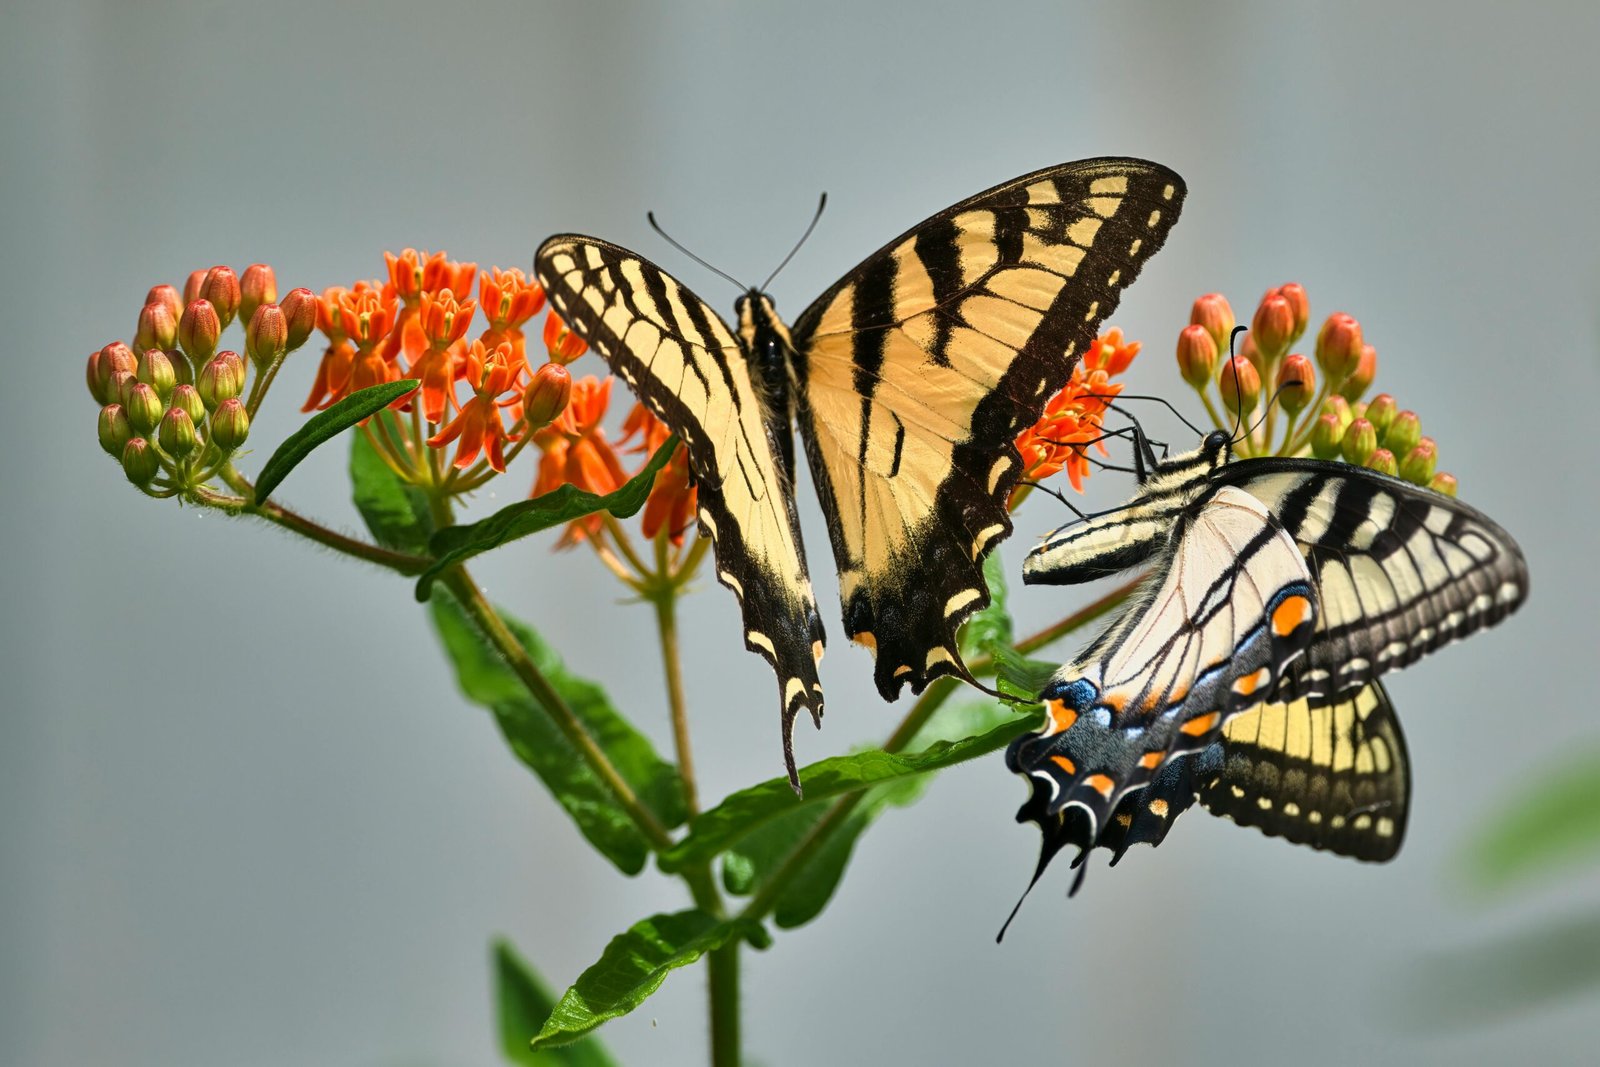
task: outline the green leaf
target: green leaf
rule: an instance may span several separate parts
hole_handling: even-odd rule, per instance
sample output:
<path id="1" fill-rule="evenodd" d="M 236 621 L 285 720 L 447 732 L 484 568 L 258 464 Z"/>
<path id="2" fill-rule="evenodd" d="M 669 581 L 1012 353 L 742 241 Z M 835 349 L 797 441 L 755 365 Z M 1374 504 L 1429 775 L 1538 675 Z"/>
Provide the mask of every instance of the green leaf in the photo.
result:
<path id="1" fill-rule="evenodd" d="M 589 841 L 628 875 L 643 869 L 650 846 L 601 780 L 593 773 L 543 708 L 494 650 L 483 641 L 453 596 L 441 595 L 432 602 L 432 619 L 465 695 L 475 703 L 490 709 L 516 756 L 537 774 Z M 598 684 L 570 673 L 555 652 L 529 627 L 502 613 L 502 618 L 553 687 L 579 719 L 641 801 L 668 829 L 682 824 L 687 816 L 683 787 L 675 766 L 660 758 L 646 739 L 621 717 Z"/>
<path id="2" fill-rule="evenodd" d="M 688 835 L 658 858 L 662 870 L 672 873 L 694 863 L 709 860 L 763 825 L 806 804 L 907 777 L 930 773 L 1002 748 L 1015 737 L 1039 726 L 1039 715 L 1032 713 L 1019 716 L 984 734 L 955 741 L 941 741 L 918 753 L 892 754 L 877 749 L 822 760 L 799 770 L 805 799 L 796 798 L 786 778 L 776 778 L 735 793 L 693 820 Z"/>
<path id="3" fill-rule="evenodd" d="M 1001 648 L 994 653 L 997 670 L 997 687 L 1001 692 L 1017 699 L 1029 702 L 1037 701 L 1038 695 L 1060 667 L 1057 663 L 1029 658 L 1010 648 Z"/>
<path id="4" fill-rule="evenodd" d="M 549 1018 L 556 1003 L 555 998 L 538 975 L 519 957 L 508 941 L 500 940 L 494 944 L 495 983 L 502 1051 L 509 1061 L 528 1067 L 616 1067 L 616 1063 L 596 1038 L 590 1037 L 557 1048 L 535 1051 L 531 1043 Z"/>
<path id="5" fill-rule="evenodd" d="M 406 379 L 360 390 L 313 416 L 275 450 L 262 469 L 255 486 L 255 504 L 263 504 L 289 473 L 316 448 L 344 431 L 385 408 L 418 387 L 417 381 Z"/>
<path id="6" fill-rule="evenodd" d="M 669 971 L 697 961 L 704 954 L 741 938 L 764 944 L 768 938 L 758 923 L 748 920 L 721 921 L 698 909 L 669 914 L 659 914 L 637 923 L 611 941 L 595 964 L 588 968 L 563 995 L 534 1041 L 534 1049 L 561 1044 L 588 1034 L 604 1022 L 633 1011 L 661 985 Z"/>
<path id="7" fill-rule="evenodd" d="M 1464 860 L 1469 876 L 1477 888 L 1492 891 L 1600 855 L 1600 750 L 1575 755 L 1565 766 L 1541 777 L 1537 787 L 1507 801 L 1470 844 Z"/>
<path id="8" fill-rule="evenodd" d="M 428 538 L 433 528 L 427 500 L 423 493 L 397 476 L 384 461 L 365 434 L 354 434 L 352 438 L 350 469 L 354 502 L 377 543 L 389 549 L 416 554 L 426 554 Z M 395 414 L 386 410 L 375 416 L 386 425 L 395 425 Z"/>
<path id="9" fill-rule="evenodd" d="M 1001 649 L 1010 649 L 1013 644 L 1013 625 L 1007 606 L 1008 595 L 1000 553 L 992 553 L 984 560 L 984 573 L 990 597 L 989 605 L 969 618 L 963 627 L 960 637 L 960 649 L 964 660 L 970 661 L 980 655 L 992 655 Z"/>
<path id="10" fill-rule="evenodd" d="M 601 496 L 580 490 L 569 483 L 539 497 L 513 504 L 476 523 L 446 527 L 437 531 L 430 540 L 430 548 L 437 561 L 420 576 L 416 588 L 418 601 L 427 601 L 434 581 L 441 572 L 479 554 L 531 534 L 604 510 L 619 518 L 629 518 L 644 505 L 653 486 L 655 475 L 667 462 L 679 442 L 672 436 L 661 446 L 638 474 L 612 493 Z"/>

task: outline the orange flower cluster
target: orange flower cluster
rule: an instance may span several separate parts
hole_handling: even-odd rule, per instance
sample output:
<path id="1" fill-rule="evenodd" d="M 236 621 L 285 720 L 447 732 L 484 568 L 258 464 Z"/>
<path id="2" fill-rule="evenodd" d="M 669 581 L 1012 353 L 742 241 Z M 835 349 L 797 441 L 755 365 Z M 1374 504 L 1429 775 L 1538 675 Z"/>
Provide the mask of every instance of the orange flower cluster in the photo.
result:
<path id="1" fill-rule="evenodd" d="M 1039 421 L 1019 434 L 1015 443 L 1023 459 L 1025 480 L 1040 480 L 1065 469 L 1073 488 L 1082 493 L 1083 481 L 1092 472 L 1085 450 L 1092 442 L 1104 456 L 1102 421 L 1109 404 L 1120 394 L 1123 386 L 1110 380 L 1126 370 L 1140 350 L 1140 343 L 1125 341 L 1121 330 L 1113 327 L 1097 339 L 1074 369 L 1070 380 L 1047 404 Z M 1014 493 L 1012 506 L 1021 498 Z"/>

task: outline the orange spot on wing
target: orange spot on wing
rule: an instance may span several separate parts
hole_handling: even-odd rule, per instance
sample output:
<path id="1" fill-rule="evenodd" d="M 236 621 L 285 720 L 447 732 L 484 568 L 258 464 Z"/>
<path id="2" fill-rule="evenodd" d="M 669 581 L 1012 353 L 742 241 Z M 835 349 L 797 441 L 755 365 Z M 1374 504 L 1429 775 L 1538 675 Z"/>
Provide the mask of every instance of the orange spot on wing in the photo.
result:
<path id="1" fill-rule="evenodd" d="M 1234 691 L 1243 696 L 1249 696 L 1270 679 L 1270 671 L 1264 667 L 1251 674 L 1244 676 L 1236 680 L 1233 685 Z"/>
<path id="2" fill-rule="evenodd" d="M 1090 788 L 1104 797 L 1108 798 L 1115 786 L 1114 780 L 1105 774 L 1095 774 L 1085 779 L 1085 784 Z"/>
<path id="3" fill-rule="evenodd" d="M 1205 715 L 1199 716 L 1184 723 L 1180 728 L 1180 732 L 1187 735 L 1197 737 L 1208 733 L 1216 727 L 1221 718 L 1221 712 L 1212 712 Z"/>
<path id="4" fill-rule="evenodd" d="M 1057 755 L 1049 758 L 1055 763 L 1070 776 L 1076 773 L 1076 768 L 1074 762 L 1070 759 L 1064 756 Z"/>
<path id="5" fill-rule="evenodd" d="M 1101 705 L 1111 710 L 1114 715 L 1120 715 L 1126 706 L 1128 695 L 1124 693 L 1108 692 L 1102 695 Z"/>
<path id="6" fill-rule="evenodd" d="M 1063 732 L 1071 727 L 1079 715 L 1061 699 L 1048 701 L 1048 713 L 1051 726 L 1050 734 Z"/>
<path id="7" fill-rule="evenodd" d="M 1161 799 L 1150 801 L 1149 808 L 1150 812 L 1160 818 L 1165 818 L 1168 813 L 1168 801 Z"/>
<path id="8" fill-rule="evenodd" d="M 1275 633 L 1281 637 L 1286 637 L 1306 621 L 1311 615 L 1312 610 L 1309 600 L 1302 596 L 1292 596 L 1284 599 L 1273 612 L 1272 625 Z"/>
<path id="9" fill-rule="evenodd" d="M 863 631 L 850 637 L 852 641 L 859 644 L 873 652 L 875 655 L 877 646 L 874 632 L 869 631 Z"/>
<path id="10" fill-rule="evenodd" d="M 1164 753 L 1158 751 L 1146 753 L 1139 761 L 1140 766 L 1147 769 L 1153 769 L 1159 766 L 1164 757 Z"/>

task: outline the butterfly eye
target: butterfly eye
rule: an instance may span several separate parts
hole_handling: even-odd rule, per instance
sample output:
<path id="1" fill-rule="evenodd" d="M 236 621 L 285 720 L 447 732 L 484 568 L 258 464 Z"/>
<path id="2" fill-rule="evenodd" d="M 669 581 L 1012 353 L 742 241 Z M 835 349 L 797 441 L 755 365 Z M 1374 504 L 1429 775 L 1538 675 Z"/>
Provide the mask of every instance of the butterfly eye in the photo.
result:
<path id="1" fill-rule="evenodd" d="M 1206 436 L 1203 442 L 1204 449 L 1209 453 L 1221 452 L 1227 447 L 1229 440 L 1228 434 L 1220 430 L 1214 430 Z"/>

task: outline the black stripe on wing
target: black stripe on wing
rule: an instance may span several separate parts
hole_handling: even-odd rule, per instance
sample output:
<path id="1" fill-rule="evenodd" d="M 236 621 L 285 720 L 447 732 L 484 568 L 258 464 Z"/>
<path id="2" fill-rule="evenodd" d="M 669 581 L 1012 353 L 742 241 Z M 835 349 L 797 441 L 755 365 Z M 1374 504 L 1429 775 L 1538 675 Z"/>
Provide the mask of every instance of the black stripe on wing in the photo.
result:
<path id="1" fill-rule="evenodd" d="M 1261 499 L 1301 545 L 1318 591 L 1319 623 L 1316 638 L 1276 695 L 1285 700 L 1301 696 L 1335 698 L 1356 692 L 1383 673 L 1403 667 L 1439 647 L 1493 625 L 1520 606 L 1529 591 L 1527 565 L 1515 540 L 1492 519 L 1458 500 L 1364 468 L 1310 459 L 1265 458 L 1234 461 L 1217 471 L 1215 482 L 1236 485 Z"/>
<path id="2" fill-rule="evenodd" d="M 793 721 L 803 707 L 819 724 L 824 704 L 817 672 L 824 637 L 803 556 L 792 488 L 779 456 L 778 438 L 788 427 L 775 425 L 736 338 L 715 312 L 679 282 L 634 252 L 592 238 L 562 234 L 546 241 L 535 255 L 535 272 L 555 309 L 632 388 L 643 403 L 685 443 L 698 490 L 700 529 L 713 538 L 719 580 L 734 591 L 742 607 L 746 647 L 767 659 L 778 675 L 785 759 L 791 781 L 798 786 L 791 738 Z"/>
<path id="3" fill-rule="evenodd" d="M 1005 505 L 1022 472 L 1014 436 L 1037 419 L 1149 257 L 1160 248 L 1183 203 L 1185 186 L 1173 171 L 1141 160 L 1104 159 L 1067 164 L 1029 174 L 957 203 L 882 247 L 821 296 L 797 321 L 794 334 L 799 423 L 828 523 L 841 581 L 846 632 L 876 652 L 875 682 L 887 700 L 908 683 L 915 693 L 941 674 L 965 675 L 955 636 L 962 621 L 988 603 L 982 560 L 1013 528 Z"/>

